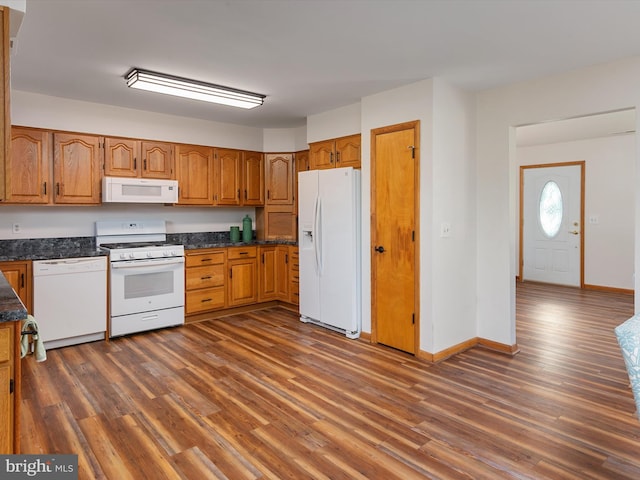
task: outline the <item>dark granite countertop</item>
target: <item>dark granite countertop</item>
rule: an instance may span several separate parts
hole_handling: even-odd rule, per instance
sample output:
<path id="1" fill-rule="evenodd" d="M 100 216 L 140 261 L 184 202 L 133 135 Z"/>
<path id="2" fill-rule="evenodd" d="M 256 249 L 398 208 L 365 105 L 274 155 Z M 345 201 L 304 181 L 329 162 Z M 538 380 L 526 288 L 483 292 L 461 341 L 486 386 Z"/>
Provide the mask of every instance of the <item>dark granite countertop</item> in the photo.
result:
<path id="1" fill-rule="evenodd" d="M 19 298 L 15 293 L 13 289 L 1 272 L 0 273 L 0 322 L 6 322 L 22 320 L 27 318 L 27 311 Z"/>
<path id="2" fill-rule="evenodd" d="M 32 239 L 0 240 L 0 261 L 33 260 L 41 260 L 83 257 L 106 256 L 106 252 L 97 249 L 94 237 L 72 237 L 68 238 L 46 238 Z M 220 248 L 236 246 L 257 245 L 297 245 L 297 242 L 289 240 L 274 240 L 268 241 L 254 240 L 250 243 L 239 242 L 235 243 L 230 242 L 229 232 L 211 232 L 167 234 L 167 242 L 184 245 L 185 250 L 209 248 Z"/>
<path id="3" fill-rule="evenodd" d="M 228 231 L 224 232 L 205 232 L 197 233 L 167 234 L 167 240 L 171 243 L 180 244 L 184 245 L 185 250 L 211 248 L 218 248 L 253 245 L 297 245 L 297 242 L 289 240 L 257 240 L 254 238 L 250 243 L 238 242 L 234 243 L 230 241 L 230 236 Z"/>
<path id="4" fill-rule="evenodd" d="M 106 256 L 108 253 L 97 250 L 94 237 L 72 237 L 68 238 L 48 238 L 5 240 L 0 240 L 0 261 L 29 260 L 41 260 L 82 257 Z"/>

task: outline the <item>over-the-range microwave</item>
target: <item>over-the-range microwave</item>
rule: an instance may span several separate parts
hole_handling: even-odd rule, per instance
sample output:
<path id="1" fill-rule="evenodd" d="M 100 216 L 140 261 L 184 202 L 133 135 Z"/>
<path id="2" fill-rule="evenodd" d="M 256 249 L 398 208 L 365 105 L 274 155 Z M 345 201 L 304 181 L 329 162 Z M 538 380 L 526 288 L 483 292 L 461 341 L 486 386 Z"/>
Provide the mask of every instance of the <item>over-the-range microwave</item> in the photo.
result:
<path id="1" fill-rule="evenodd" d="M 174 180 L 151 179 L 116 177 L 103 177 L 102 192 L 102 202 L 125 203 L 178 203 L 178 182 Z"/>

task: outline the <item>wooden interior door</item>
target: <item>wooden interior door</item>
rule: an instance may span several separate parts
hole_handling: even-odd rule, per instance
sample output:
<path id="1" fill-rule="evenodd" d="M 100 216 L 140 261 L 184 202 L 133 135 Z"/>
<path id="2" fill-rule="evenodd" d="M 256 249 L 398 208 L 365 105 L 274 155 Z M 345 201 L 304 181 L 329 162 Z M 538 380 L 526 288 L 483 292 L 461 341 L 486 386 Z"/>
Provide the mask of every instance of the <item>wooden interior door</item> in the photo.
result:
<path id="1" fill-rule="evenodd" d="M 419 122 L 413 122 L 372 131 L 372 223 L 371 227 L 372 247 L 372 341 L 414 354 L 417 350 L 418 300 L 417 264 L 417 201 L 418 195 L 417 186 Z"/>

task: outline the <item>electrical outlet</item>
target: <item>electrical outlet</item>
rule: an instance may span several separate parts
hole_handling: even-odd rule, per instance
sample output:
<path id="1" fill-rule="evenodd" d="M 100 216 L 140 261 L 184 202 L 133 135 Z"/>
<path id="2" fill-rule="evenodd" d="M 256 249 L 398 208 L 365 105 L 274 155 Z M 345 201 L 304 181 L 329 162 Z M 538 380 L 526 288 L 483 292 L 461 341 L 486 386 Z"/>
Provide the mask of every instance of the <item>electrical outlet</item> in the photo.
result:
<path id="1" fill-rule="evenodd" d="M 21 232 L 21 228 L 20 224 L 16 223 L 15 222 L 12 226 L 12 232 L 13 234 L 17 234 Z"/>
<path id="2" fill-rule="evenodd" d="M 442 222 L 444 223 L 441 223 L 441 229 L 440 236 L 443 237 L 450 237 L 451 235 L 451 227 L 450 223 L 446 222 Z"/>

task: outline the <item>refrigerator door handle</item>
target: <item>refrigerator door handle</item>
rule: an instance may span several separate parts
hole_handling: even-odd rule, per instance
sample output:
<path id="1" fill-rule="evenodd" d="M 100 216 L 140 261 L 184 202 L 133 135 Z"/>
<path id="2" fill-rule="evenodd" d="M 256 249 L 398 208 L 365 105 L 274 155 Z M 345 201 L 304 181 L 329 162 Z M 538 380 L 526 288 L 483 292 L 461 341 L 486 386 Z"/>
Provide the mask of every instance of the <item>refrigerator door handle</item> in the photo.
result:
<path id="1" fill-rule="evenodd" d="M 318 196 L 315 203 L 314 220 L 314 230 L 315 234 L 314 245 L 314 250 L 316 266 L 316 270 L 319 276 L 322 274 L 322 244 L 321 246 L 322 239 L 322 234 L 321 229 L 322 219 L 321 217 L 322 213 L 321 200 Z"/>

